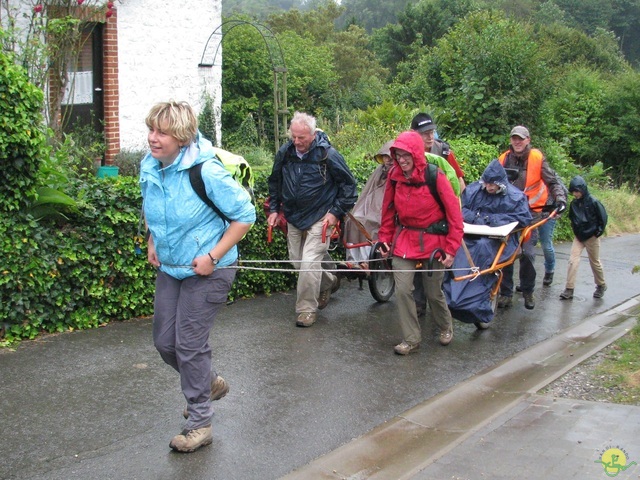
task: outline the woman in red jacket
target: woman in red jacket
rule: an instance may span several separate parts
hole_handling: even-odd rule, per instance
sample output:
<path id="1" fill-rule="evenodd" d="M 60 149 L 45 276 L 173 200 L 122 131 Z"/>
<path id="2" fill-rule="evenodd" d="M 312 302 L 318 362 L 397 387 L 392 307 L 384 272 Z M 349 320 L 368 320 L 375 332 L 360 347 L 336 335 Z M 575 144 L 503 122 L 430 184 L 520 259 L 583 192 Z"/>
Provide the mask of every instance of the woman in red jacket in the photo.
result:
<path id="1" fill-rule="evenodd" d="M 455 255 L 461 243 L 463 234 L 463 223 L 459 201 L 444 173 L 439 170 L 435 176 L 435 185 L 430 186 L 428 182 L 428 171 L 422 137 L 417 132 L 409 131 L 399 135 L 390 149 L 394 164 L 389 174 L 383 201 L 381 225 L 378 236 L 385 250 L 392 256 L 400 325 L 404 340 L 394 348 L 396 353 L 406 355 L 418 349 L 421 341 L 421 330 L 412 294 L 415 269 L 422 270 L 425 293 L 434 318 L 440 330 L 439 340 L 442 345 L 448 345 L 453 337 L 452 319 L 442 289 L 444 270 L 436 270 L 428 277 L 427 262 L 434 250 L 441 249 L 445 252 L 445 257 L 434 264 L 435 269 L 451 267 Z"/>

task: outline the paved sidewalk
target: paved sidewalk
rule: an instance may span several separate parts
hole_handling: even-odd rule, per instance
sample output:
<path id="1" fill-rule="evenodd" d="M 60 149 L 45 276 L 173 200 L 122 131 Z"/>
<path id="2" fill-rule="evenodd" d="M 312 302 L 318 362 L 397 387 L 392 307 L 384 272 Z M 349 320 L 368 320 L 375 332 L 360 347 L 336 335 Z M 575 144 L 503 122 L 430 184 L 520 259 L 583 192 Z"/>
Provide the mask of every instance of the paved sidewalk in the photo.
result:
<path id="1" fill-rule="evenodd" d="M 587 320 L 546 341 L 520 353 L 496 366 L 390 420 L 364 436 L 287 475 L 286 479 L 369 479 L 460 480 L 499 479 L 540 480 L 591 479 L 618 476 L 622 479 L 640 478 L 640 407 L 561 399 L 535 394 L 542 388 L 623 335 L 635 324 L 640 308 L 640 297 L 636 297 L 615 309 Z M 618 450 L 624 453 L 616 463 L 605 465 Z"/>
<path id="2" fill-rule="evenodd" d="M 621 479 L 640 479 L 640 407 L 560 399 L 534 395 L 519 403 L 478 431 L 450 452 L 414 476 L 415 480 L 452 479 L 460 480 L 483 479 L 556 480 L 606 478 L 615 476 Z M 605 468 L 601 461 L 611 461 L 612 449 L 622 449 L 626 457 L 618 466 Z"/>

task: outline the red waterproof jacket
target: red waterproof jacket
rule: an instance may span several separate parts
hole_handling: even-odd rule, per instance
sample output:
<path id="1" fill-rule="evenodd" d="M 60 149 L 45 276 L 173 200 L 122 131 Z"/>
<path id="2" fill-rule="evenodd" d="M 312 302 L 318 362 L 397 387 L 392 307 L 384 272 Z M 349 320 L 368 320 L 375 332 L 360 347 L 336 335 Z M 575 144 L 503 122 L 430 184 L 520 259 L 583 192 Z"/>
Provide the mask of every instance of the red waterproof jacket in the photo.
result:
<path id="1" fill-rule="evenodd" d="M 442 248 L 447 254 L 455 255 L 461 244 L 463 233 L 463 223 L 459 200 L 454 193 L 450 183 L 442 171 L 438 170 L 436 187 L 445 211 L 443 212 L 437 200 L 432 196 L 429 186 L 425 184 L 425 173 L 426 165 L 423 140 L 418 133 L 411 131 L 400 134 L 390 149 L 394 164 L 389 173 L 383 200 L 381 226 L 378 235 L 379 241 L 393 244 L 393 255 L 409 259 L 427 259 L 436 248 Z M 396 148 L 411 152 L 414 163 L 414 167 L 410 179 L 405 177 L 398 163 L 395 153 Z M 442 235 L 427 233 L 423 231 L 432 224 L 446 218 L 449 224 L 448 234 Z"/>

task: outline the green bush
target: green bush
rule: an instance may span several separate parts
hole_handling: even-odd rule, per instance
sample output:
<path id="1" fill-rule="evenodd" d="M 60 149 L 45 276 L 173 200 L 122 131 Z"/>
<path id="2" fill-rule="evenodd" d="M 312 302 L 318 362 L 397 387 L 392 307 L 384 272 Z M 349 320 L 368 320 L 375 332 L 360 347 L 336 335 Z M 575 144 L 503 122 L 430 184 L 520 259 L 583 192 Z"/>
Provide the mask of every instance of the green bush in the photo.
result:
<path id="1" fill-rule="evenodd" d="M 147 152 L 143 150 L 121 150 L 116 156 L 113 164 L 119 167 L 118 175 L 122 176 L 128 176 L 138 178 L 139 176 L 140 164 L 142 159 Z"/>
<path id="2" fill-rule="evenodd" d="M 514 124 L 527 124 L 530 128 L 537 125 L 540 104 L 549 89 L 549 72 L 545 67 L 544 59 L 534 40 L 530 27 L 506 18 L 502 13 L 484 10 L 470 14 L 454 26 L 438 40 L 433 48 L 424 50 L 399 65 L 399 73 L 395 80 L 400 101 L 417 104 L 427 97 L 431 104 L 446 106 L 448 131 L 453 137 L 472 133 L 478 138 L 491 143 L 499 142 L 504 132 L 509 131 Z"/>
<path id="3" fill-rule="evenodd" d="M 47 221 L 37 222 L 27 215 L 5 216 L 0 220 L 3 256 L 0 280 L 0 317 L 7 326 L 4 340 L 9 342 L 22 338 L 32 338 L 42 331 L 51 332 L 95 327 L 113 319 L 126 319 L 150 313 L 153 302 L 153 270 L 142 256 L 135 254 L 133 240 L 138 223 L 140 196 L 137 182 L 130 179 L 104 180 L 91 178 L 71 181 L 69 188 L 71 195 L 77 199 L 77 209 L 66 223 Z"/>
<path id="4" fill-rule="evenodd" d="M 465 180 L 467 184 L 479 180 L 487 165 L 501 153 L 495 146 L 487 144 L 473 137 L 460 137 L 451 141 L 450 145 L 462 169 L 465 173 Z"/>
<path id="5" fill-rule="evenodd" d="M 252 270 L 252 268 L 279 269 L 292 269 L 291 264 L 287 263 L 288 255 L 286 237 L 283 232 L 275 229 L 272 233 L 272 243 L 267 243 L 267 229 L 266 218 L 263 205 L 268 193 L 266 178 L 270 172 L 257 171 L 254 189 L 256 197 L 256 222 L 252 228 L 238 246 L 241 264 L 248 269 L 239 269 L 229 297 L 232 300 L 239 298 L 251 297 L 259 293 L 269 294 L 273 292 L 283 291 L 294 288 L 296 278 L 294 274 L 289 272 L 262 270 Z M 249 262 L 242 264 L 243 260 L 253 261 L 258 260 L 285 260 L 285 262 L 267 263 L 255 263 Z"/>
<path id="6" fill-rule="evenodd" d="M 0 211 L 4 212 L 20 210 L 26 207 L 31 199 L 35 198 L 36 194 L 35 190 L 40 161 L 48 152 L 42 125 L 43 92 L 30 83 L 24 69 L 15 65 L 10 54 L 0 51 L 0 157 L 2 161 L 2 175 L 0 175 Z"/>
<path id="7" fill-rule="evenodd" d="M 620 185 L 626 182 L 637 188 L 640 183 L 638 179 L 640 175 L 640 74 L 632 72 L 617 77 L 609 83 L 604 100 L 604 114 L 602 118 L 602 128 L 594 140 L 605 145 L 606 154 L 600 157 L 606 168 L 610 168 L 616 185 Z"/>
<path id="8" fill-rule="evenodd" d="M 146 247 L 136 254 L 134 240 L 138 233 L 141 203 L 140 191 L 137 178 L 120 176 L 102 179 L 92 177 L 71 180 L 67 191 L 77 202 L 76 209 L 65 222 L 48 220 L 36 221 L 28 214 L 0 215 L 0 344 L 9 344 L 22 338 L 33 338 L 42 332 L 57 332 L 96 327 L 112 320 L 122 320 L 152 314 L 156 271 L 147 262 Z M 239 245 L 242 260 L 269 259 L 287 259 L 286 238 L 281 232 L 274 232 L 271 245 L 266 242 L 266 222 L 262 207 L 267 184 L 263 175 L 258 175 L 257 223 Z M 230 295 L 232 299 L 291 289 L 296 282 L 293 273 L 246 270 L 240 269 Z M 247 263 L 246 267 L 290 268 L 289 264 L 284 263 Z"/>
<path id="9" fill-rule="evenodd" d="M 556 93 L 545 100 L 542 117 L 547 135 L 560 141 L 565 145 L 570 156 L 583 165 L 589 165 L 594 163 L 605 156 L 608 146 L 607 142 L 601 142 L 597 139 L 601 136 L 606 81 L 599 72 L 584 68 L 569 71 L 564 77 L 561 86 Z"/>

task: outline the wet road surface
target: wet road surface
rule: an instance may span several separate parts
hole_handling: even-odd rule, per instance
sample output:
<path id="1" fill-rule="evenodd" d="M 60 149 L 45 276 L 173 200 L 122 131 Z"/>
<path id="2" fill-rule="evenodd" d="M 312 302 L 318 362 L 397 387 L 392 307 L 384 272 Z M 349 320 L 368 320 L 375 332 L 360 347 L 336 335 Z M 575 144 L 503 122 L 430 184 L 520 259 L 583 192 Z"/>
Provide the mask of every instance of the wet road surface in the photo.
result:
<path id="1" fill-rule="evenodd" d="M 478 332 L 474 326 L 455 322 L 453 342 L 447 347 L 440 346 L 428 317 L 423 323 L 423 345 L 417 353 L 404 357 L 393 355 L 393 346 L 401 340 L 395 321 L 395 303 L 376 304 L 367 288 L 359 290 L 357 281 L 344 283 L 311 329 L 295 328 L 294 292 L 240 301 L 226 308 L 218 318 L 211 335 L 214 364 L 231 386 L 230 393 L 216 404 L 212 445 L 190 455 L 173 454 L 167 444 L 181 429 L 184 404 L 176 374 L 161 361 L 152 344 L 150 319 L 114 323 L 98 330 L 62 334 L 22 343 L 15 352 L 0 351 L 0 431 L 3 439 L 0 460 L 0 478 L 59 479 L 161 479 L 168 478 L 268 479 L 281 477 L 346 444 L 417 405 L 520 352 L 640 294 L 640 275 L 632 275 L 631 268 L 640 262 L 640 234 L 603 239 L 601 254 L 609 289 L 603 299 L 592 299 L 594 286 L 587 259 L 582 260 L 574 301 L 559 301 L 563 287 L 570 244 L 557 245 L 556 279 L 551 287 L 541 287 L 542 275 L 538 275 L 535 310 L 526 310 L 518 293 L 513 307 L 498 313 L 490 329 Z M 538 272 L 542 271 L 542 256 L 537 257 Z"/>

